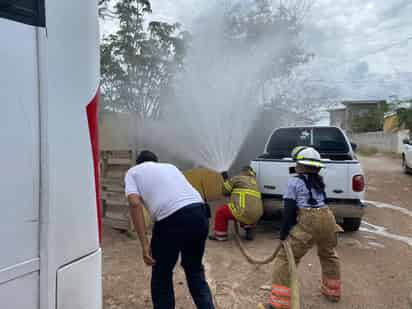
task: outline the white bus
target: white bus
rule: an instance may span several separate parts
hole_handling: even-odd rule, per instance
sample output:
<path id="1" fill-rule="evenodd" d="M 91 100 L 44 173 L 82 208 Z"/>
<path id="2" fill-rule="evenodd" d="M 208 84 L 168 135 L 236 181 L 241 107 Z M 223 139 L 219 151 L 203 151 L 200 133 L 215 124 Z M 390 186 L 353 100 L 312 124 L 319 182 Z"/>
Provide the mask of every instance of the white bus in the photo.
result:
<path id="1" fill-rule="evenodd" d="M 101 256 L 99 237 L 100 221 L 98 179 L 97 105 L 99 77 L 99 41 L 97 0 L 0 0 L 0 206 L 0 309 L 102 309 Z"/>

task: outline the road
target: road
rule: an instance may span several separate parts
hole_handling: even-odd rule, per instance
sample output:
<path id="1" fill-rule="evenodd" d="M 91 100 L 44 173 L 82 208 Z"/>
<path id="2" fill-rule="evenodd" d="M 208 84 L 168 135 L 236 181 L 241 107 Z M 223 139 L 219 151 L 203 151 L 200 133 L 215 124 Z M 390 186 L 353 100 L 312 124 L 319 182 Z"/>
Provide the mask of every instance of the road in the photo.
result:
<path id="1" fill-rule="evenodd" d="M 342 260 L 343 288 L 342 301 L 337 304 L 331 304 L 324 300 L 319 292 L 320 276 L 320 266 L 314 249 L 304 257 L 299 267 L 302 308 L 371 309 L 389 308 L 406 309 L 412 308 L 410 297 L 412 292 L 412 176 L 401 173 L 400 159 L 378 156 L 361 158 L 367 178 L 367 188 L 366 199 L 373 202 L 368 206 L 360 232 L 352 233 L 345 233 L 339 236 L 338 253 Z M 247 309 L 256 308 L 257 303 L 268 299 L 270 293 L 267 289 L 271 282 L 271 265 L 261 266 L 250 266 L 240 254 L 234 242 L 217 243 L 208 241 L 205 262 L 207 276 L 214 294 L 217 309 Z M 141 257 L 138 241 L 129 239 L 123 234 L 105 228 L 103 241 L 104 273 L 104 309 L 136 309 L 151 308 L 150 293 L 150 269 L 144 266 Z M 272 224 L 260 224 L 256 240 L 246 245 L 257 256 L 267 256 L 278 243 L 278 234 Z M 176 308 L 190 309 L 195 308 L 189 295 L 181 267 L 177 267 L 175 275 Z"/>

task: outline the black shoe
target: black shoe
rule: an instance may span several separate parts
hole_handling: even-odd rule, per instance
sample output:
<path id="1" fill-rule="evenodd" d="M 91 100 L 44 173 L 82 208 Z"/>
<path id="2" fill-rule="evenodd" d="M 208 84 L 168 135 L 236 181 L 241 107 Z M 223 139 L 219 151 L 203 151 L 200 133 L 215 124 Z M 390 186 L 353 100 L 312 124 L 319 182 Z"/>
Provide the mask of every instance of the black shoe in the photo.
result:
<path id="1" fill-rule="evenodd" d="M 249 241 L 252 241 L 255 237 L 255 229 L 253 228 L 246 228 L 245 231 L 245 239 Z"/>

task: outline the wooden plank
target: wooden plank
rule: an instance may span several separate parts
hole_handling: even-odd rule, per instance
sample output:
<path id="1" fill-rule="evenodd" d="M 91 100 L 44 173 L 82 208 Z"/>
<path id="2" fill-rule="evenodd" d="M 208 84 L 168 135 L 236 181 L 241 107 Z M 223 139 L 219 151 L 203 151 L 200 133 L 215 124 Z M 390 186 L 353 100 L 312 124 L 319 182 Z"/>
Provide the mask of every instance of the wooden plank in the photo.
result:
<path id="1" fill-rule="evenodd" d="M 125 194 L 124 193 L 124 188 L 123 186 L 115 185 L 102 185 L 102 190 L 109 192 L 117 192 Z"/>
<path id="2" fill-rule="evenodd" d="M 132 231 L 132 227 L 127 200 L 124 194 L 124 176 L 129 168 L 134 165 L 135 161 L 134 151 L 129 149 L 122 150 L 103 150 L 100 152 L 101 160 L 101 178 L 100 178 L 102 197 L 105 213 L 104 222 L 112 227 Z"/>

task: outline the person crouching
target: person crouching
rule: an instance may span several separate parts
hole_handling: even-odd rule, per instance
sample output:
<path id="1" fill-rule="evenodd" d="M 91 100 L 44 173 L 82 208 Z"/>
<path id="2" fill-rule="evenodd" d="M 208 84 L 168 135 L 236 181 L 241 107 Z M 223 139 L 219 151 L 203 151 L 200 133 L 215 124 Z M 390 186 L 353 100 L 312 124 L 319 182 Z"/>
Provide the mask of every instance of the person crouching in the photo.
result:
<path id="1" fill-rule="evenodd" d="M 233 220 L 240 222 L 242 227 L 246 229 L 246 238 L 250 240 L 253 238 L 253 232 L 256 224 L 263 214 L 263 207 L 261 197 L 256 180 L 256 175 L 251 167 L 247 166 L 242 169 L 241 174 L 230 179 L 228 177 L 227 172 L 223 172 L 222 175 L 224 179 L 223 189 L 223 193 L 230 196 L 230 202 L 220 207 L 216 210 L 214 224 L 214 234 L 208 237 L 212 240 L 224 241 L 228 239 L 228 221 Z"/>

